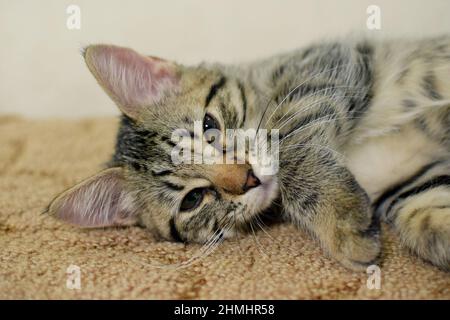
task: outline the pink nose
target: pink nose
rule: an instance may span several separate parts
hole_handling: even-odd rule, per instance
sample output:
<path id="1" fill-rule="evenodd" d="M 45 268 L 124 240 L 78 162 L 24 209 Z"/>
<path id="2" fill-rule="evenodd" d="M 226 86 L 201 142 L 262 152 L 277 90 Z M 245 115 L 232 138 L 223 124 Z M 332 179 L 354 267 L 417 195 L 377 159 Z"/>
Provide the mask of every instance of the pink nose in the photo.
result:
<path id="1" fill-rule="evenodd" d="M 245 183 L 243 187 L 243 191 L 246 192 L 250 189 L 258 186 L 261 184 L 260 180 L 254 175 L 253 170 L 250 169 L 247 174 L 247 178 Z"/>

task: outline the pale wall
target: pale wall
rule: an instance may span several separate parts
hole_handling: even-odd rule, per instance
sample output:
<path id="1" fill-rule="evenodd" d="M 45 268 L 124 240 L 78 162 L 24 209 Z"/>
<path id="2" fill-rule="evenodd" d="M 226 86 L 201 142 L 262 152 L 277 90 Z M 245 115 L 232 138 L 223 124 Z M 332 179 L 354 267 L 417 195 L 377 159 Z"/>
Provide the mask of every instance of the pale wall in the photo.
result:
<path id="1" fill-rule="evenodd" d="M 158 0 L 150 1 L 113 1 L 109 0 L 93 1 L 74 0 L 70 1 L 24 1 L 0 0 L 0 113 L 17 113 L 33 117 L 47 117 L 51 116 L 76 117 L 113 114 L 117 111 L 104 93 L 99 89 L 87 70 L 79 54 L 79 48 L 89 43 L 104 42 L 133 47 L 141 52 L 177 60 L 184 63 L 194 63 L 204 60 L 215 60 L 225 62 L 248 60 L 297 47 L 320 38 L 344 35 L 349 32 L 366 32 L 367 5 L 374 4 L 381 6 L 382 30 L 368 32 L 378 36 L 426 35 L 450 32 L 450 1 L 446 0 L 394 0 L 372 1 L 358 0 L 336 1 L 329 0 L 311 1 L 213 0 L 177 1 Z M 78 4 L 81 9 L 81 30 L 71 31 L 66 28 L 66 9 L 69 4 Z"/>

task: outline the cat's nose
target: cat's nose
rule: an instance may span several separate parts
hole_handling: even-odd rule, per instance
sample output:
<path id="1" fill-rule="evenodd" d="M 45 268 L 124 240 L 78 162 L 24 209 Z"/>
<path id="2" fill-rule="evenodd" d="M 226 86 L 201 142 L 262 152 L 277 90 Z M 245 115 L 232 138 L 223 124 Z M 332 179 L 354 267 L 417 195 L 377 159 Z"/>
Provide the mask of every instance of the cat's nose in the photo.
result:
<path id="1" fill-rule="evenodd" d="M 249 171 L 248 169 L 246 181 L 243 187 L 243 191 L 246 192 L 250 189 L 258 186 L 261 184 L 260 180 L 255 176 L 253 171 L 251 168 Z"/>

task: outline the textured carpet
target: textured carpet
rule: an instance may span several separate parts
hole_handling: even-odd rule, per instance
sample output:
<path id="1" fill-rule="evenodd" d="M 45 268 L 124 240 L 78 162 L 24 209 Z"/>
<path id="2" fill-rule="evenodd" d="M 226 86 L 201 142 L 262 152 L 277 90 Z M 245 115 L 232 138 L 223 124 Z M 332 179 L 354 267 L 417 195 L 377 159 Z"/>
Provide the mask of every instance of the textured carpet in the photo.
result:
<path id="1" fill-rule="evenodd" d="M 368 274 L 348 271 L 324 255 L 317 245 L 303 233 L 288 225 L 280 225 L 268 230 L 268 234 L 258 232 L 256 238 L 250 235 L 235 241 L 227 241 L 209 256 L 184 269 L 162 268 L 154 267 L 160 264 L 172 264 L 187 260 L 199 250 L 199 246 L 156 241 L 144 230 L 139 227 L 84 230 L 65 225 L 41 213 L 52 197 L 57 193 L 95 172 L 111 153 L 117 122 L 113 119 L 102 119 L 73 121 L 61 120 L 27 120 L 4 115 L 0 120 L 0 298 L 39 299 L 117 298 L 142 299 L 235 299 L 272 299 L 375 299 L 380 298 L 411 299 L 435 298 L 450 299 L 450 275 L 408 254 L 398 246 L 395 235 L 385 228 L 383 238 L 383 261 L 381 265 L 381 289 L 369 290 L 366 285 Z M 80 266 L 81 289 L 67 289 L 66 282 L 68 278 L 67 269 L 71 265 Z"/>

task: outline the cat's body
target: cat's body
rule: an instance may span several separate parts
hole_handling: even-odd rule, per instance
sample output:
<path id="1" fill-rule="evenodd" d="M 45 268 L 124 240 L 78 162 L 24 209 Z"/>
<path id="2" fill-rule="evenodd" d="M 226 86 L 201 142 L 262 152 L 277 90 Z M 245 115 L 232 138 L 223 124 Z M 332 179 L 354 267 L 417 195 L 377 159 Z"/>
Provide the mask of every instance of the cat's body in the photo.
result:
<path id="1" fill-rule="evenodd" d="M 365 40 L 321 44 L 254 63 L 237 66 L 207 65 L 191 68 L 177 66 L 158 59 L 140 56 L 127 49 L 108 46 L 95 46 L 87 48 L 86 57 L 89 68 L 125 114 L 118 136 L 116 151 L 110 168 L 61 195 L 50 208 L 57 216 L 80 225 L 91 226 L 138 222 L 164 238 L 203 242 L 234 235 L 277 202 L 285 219 L 308 230 L 330 254 L 348 267 L 357 269 L 373 263 L 379 255 L 379 220 L 386 221 L 398 232 L 405 246 L 423 258 L 445 269 L 450 268 L 450 37 L 425 40 L 372 42 Z M 257 164 L 209 165 L 175 165 L 170 162 L 170 153 L 175 144 L 170 134 L 179 127 L 192 132 L 193 121 L 206 119 L 213 125 L 219 128 L 255 128 L 280 129 L 279 170 L 274 176 L 262 176 Z"/>

